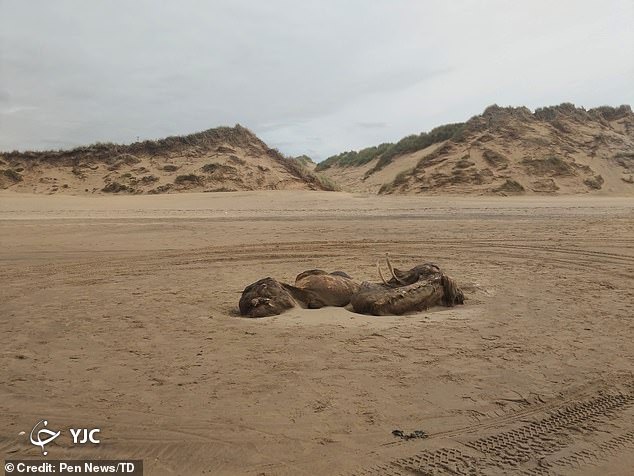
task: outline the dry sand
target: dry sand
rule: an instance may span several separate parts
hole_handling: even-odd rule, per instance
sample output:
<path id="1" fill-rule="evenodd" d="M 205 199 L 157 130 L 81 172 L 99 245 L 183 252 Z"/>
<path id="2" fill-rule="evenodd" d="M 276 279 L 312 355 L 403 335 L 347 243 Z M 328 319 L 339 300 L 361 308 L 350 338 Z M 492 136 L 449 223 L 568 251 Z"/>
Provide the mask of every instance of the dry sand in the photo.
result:
<path id="1" fill-rule="evenodd" d="M 39 457 L 39 449 L 27 443 L 29 430 L 44 417 L 52 428 L 101 427 L 100 446 L 73 447 L 64 435 L 49 448 L 49 458 L 143 458 L 147 474 L 413 474 L 601 474 L 626 474 L 634 465 L 634 200 L 630 198 L 586 197 L 482 198 L 374 197 L 322 192 L 267 192 L 116 197 L 32 196 L 0 193 L 0 336 L 0 453 L 6 458 Z M 353 314 L 345 309 L 295 310 L 273 318 L 246 320 L 234 315 L 240 292 L 247 284 L 268 275 L 291 282 L 296 274 L 308 268 L 340 269 L 362 279 L 377 280 L 375 262 L 388 251 L 401 268 L 434 260 L 466 288 L 467 305 L 401 317 L 372 317 Z M 428 438 L 404 441 L 392 435 L 394 429 L 426 431 Z"/>

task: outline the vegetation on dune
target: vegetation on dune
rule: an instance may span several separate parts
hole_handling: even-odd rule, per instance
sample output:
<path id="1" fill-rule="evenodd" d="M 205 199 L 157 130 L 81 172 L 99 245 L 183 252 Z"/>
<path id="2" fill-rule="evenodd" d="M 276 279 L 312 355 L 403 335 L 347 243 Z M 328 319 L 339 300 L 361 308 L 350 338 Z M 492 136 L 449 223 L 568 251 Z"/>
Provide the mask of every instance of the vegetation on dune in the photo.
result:
<path id="1" fill-rule="evenodd" d="M 629 159 L 634 159 L 634 152 L 619 152 L 614 155 L 614 158 L 618 159 L 622 158 Z"/>
<path id="2" fill-rule="evenodd" d="M 315 173 L 310 170 L 299 161 L 292 158 L 282 158 L 283 162 L 287 169 L 295 175 L 305 181 L 316 185 L 321 189 L 328 191 L 336 191 L 340 188 L 329 178 L 317 173 Z"/>
<path id="3" fill-rule="evenodd" d="M 593 122 L 606 125 L 608 121 L 618 120 L 632 115 L 632 111 L 630 105 L 622 105 L 618 107 L 604 106 L 586 110 L 582 107 L 578 107 L 571 103 L 564 103 L 557 105 L 537 108 L 533 114 L 527 107 L 501 107 L 495 104 L 486 108 L 482 114 L 474 116 L 465 123 L 464 134 L 470 134 L 496 130 L 504 130 L 508 136 L 521 132 L 508 125 L 512 120 L 520 124 L 526 124 L 532 121 L 538 121 L 548 123 L 561 132 L 566 133 L 571 132 L 570 124 L 562 123 L 562 118 L 569 122 Z"/>
<path id="4" fill-rule="evenodd" d="M 422 133 L 418 135 L 413 135 L 405 137 L 391 147 L 383 154 L 382 154 L 374 168 L 367 172 L 367 176 L 382 169 L 390 163 L 397 156 L 415 152 L 426 148 L 434 144 L 442 142 L 459 136 L 463 129 L 464 123 L 456 123 L 439 126 L 433 129 L 428 133 Z"/>
<path id="5" fill-rule="evenodd" d="M 311 157 L 308 156 L 304 154 L 293 158 L 298 161 L 303 165 L 306 166 L 310 166 L 314 165 L 314 162 Z"/>
<path id="6" fill-rule="evenodd" d="M 601 189 L 604 182 L 603 176 L 599 175 L 595 175 L 594 177 L 588 178 L 584 180 L 584 184 L 590 188 L 595 190 L 599 190 Z"/>
<path id="7" fill-rule="evenodd" d="M 400 187 L 410 180 L 413 176 L 413 169 L 409 169 L 400 172 L 396 176 L 393 181 L 383 184 L 380 188 L 378 192 L 379 195 L 391 193 L 396 189 Z"/>
<path id="8" fill-rule="evenodd" d="M 628 172 L 634 172 L 634 152 L 621 152 L 614 155 L 611 159 L 615 163 L 620 166 Z"/>
<path id="9" fill-rule="evenodd" d="M 424 171 L 428 167 L 432 166 L 445 161 L 446 159 L 446 155 L 452 151 L 452 147 L 450 143 L 445 143 L 445 144 L 420 159 L 415 167 L 414 166 L 413 172 L 416 173 Z"/>
<path id="10" fill-rule="evenodd" d="M 214 163 L 210 163 L 203 166 L 201 170 L 208 174 L 215 174 L 234 173 L 238 170 L 234 167 L 222 164 Z"/>
<path id="11" fill-rule="evenodd" d="M 574 170 L 571 165 L 560 157 L 556 156 L 552 156 L 540 159 L 523 159 L 521 162 L 530 174 L 537 175 L 570 176 L 574 174 Z"/>
<path id="12" fill-rule="evenodd" d="M 524 187 L 520 183 L 515 180 L 511 179 L 506 179 L 504 183 L 500 186 L 492 190 L 495 192 L 505 194 L 520 194 L 525 192 Z"/>
<path id="13" fill-rule="evenodd" d="M 471 161 L 469 155 L 465 155 L 460 158 L 454 165 L 454 169 L 466 169 L 471 167 L 475 165 L 475 162 Z"/>
<path id="14" fill-rule="evenodd" d="M 291 157 L 286 157 L 278 150 L 274 148 L 269 148 L 268 153 L 281 163 L 289 173 L 314 186 L 315 188 L 327 191 L 336 191 L 340 189 L 332 180 L 308 169 L 301 161 Z"/>
<path id="15" fill-rule="evenodd" d="M 398 186 L 404 184 L 408 180 L 412 173 L 411 169 L 403 171 L 402 171 L 396 175 L 396 176 L 392 182 L 393 186 Z"/>
<path id="16" fill-rule="evenodd" d="M 170 191 L 173 187 L 173 184 L 168 183 L 168 184 L 161 185 L 153 189 L 148 192 L 150 194 L 155 194 L 166 193 Z"/>
<path id="17" fill-rule="evenodd" d="M 407 136 L 395 143 L 384 143 L 377 146 L 370 147 L 357 151 L 350 151 L 335 155 L 328 158 L 317 165 L 316 170 L 318 171 L 325 170 L 333 166 L 338 166 L 342 167 L 351 166 L 360 166 L 378 158 L 377 164 L 366 174 L 369 175 L 380 170 L 389 164 L 397 156 L 406 154 L 418 151 L 437 143 L 450 139 L 458 137 L 463 129 L 465 123 L 455 123 L 440 126 L 433 129 L 429 132 L 423 132 L 417 135 L 416 134 Z"/>
<path id="18" fill-rule="evenodd" d="M 143 176 L 138 182 L 144 185 L 150 184 L 155 182 L 159 181 L 159 178 L 153 175 L 146 175 L 148 176 Z"/>
<path id="19" fill-rule="evenodd" d="M 177 176 L 174 181 L 174 183 L 179 184 L 199 184 L 203 182 L 203 178 L 195 174 L 191 173 L 190 174 L 186 174 Z"/>
<path id="20" fill-rule="evenodd" d="M 383 143 L 383 144 L 362 149 L 358 151 L 348 151 L 332 156 L 317 164 L 316 170 L 318 171 L 325 170 L 335 165 L 338 166 L 360 166 L 374 159 L 382 154 L 394 144 L 390 143 Z"/>
<path id="21" fill-rule="evenodd" d="M 218 127 L 195 133 L 181 136 L 172 136 L 155 140 L 147 140 L 125 145 L 108 142 L 97 142 L 89 145 L 68 149 L 41 151 L 27 151 L 23 152 L 15 151 L 2 153 L 8 159 L 18 159 L 52 161 L 71 158 L 86 157 L 112 161 L 112 158 L 118 156 L 124 159 L 140 154 L 159 155 L 172 151 L 177 151 L 187 147 L 194 146 L 204 149 L 219 149 L 218 152 L 224 152 L 220 149 L 233 150 L 218 144 L 227 144 L 235 146 L 253 147 L 254 144 L 264 147 L 264 143 L 250 130 L 236 123 L 235 127 Z"/>
<path id="22" fill-rule="evenodd" d="M 556 106 L 550 106 L 535 109 L 534 118 L 547 121 L 555 121 L 560 116 L 565 116 L 582 121 L 587 120 L 594 120 L 601 119 L 610 121 L 622 118 L 632 113 L 630 105 L 622 105 L 618 107 L 606 106 L 601 106 L 587 110 L 582 107 L 577 107 L 571 103 L 563 103 Z"/>
<path id="23" fill-rule="evenodd" d="M 487 148 L 485 148 L 482 153 L 483 159 L 490 165 L 497 169 L 503 169 L 507 168 L 509 164 L 509 160 L 504 156 L 498 152 Z"/>
<path id="24" fill-rule="evenodd" d="M 15 182 L 23 181 L 22 180 L 22 176 L 16 171 L 11 169 L 7 169 L 2 171 L 2 174 L 11 180 Z"/>
<path id="25" fill-rule="evenodd" d="M 102 191 L 108 193 L 117 193 L 124 192 L 131 193 L 135 191 L 132 187 L 118 182 L 111 182 L 102 188 Z"/>

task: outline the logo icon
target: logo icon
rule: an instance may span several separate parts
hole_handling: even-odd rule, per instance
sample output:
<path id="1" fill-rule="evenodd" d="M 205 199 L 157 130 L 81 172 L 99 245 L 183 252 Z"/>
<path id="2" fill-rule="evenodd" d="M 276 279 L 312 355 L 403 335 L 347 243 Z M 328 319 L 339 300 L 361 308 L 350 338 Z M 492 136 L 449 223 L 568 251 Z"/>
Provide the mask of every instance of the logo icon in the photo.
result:
<path id="1" fill-rule="evenodd" d="M 32 428 L 30 435 L 30 440 L 33 445 L 41 447 L 42 453 L 45 457 L 48 453 L 44 447 L 48 444 L 55 440 L 61 433 L 61 431 L 52 431 L 46 428 L 48 424 L 47 420 L 41 420 Z M 37 439 L 34 439 L 34 433 L 41 424 L 42 428 L 37 431 Z M 42 439 L 42 434 L 49 438 Z"/>

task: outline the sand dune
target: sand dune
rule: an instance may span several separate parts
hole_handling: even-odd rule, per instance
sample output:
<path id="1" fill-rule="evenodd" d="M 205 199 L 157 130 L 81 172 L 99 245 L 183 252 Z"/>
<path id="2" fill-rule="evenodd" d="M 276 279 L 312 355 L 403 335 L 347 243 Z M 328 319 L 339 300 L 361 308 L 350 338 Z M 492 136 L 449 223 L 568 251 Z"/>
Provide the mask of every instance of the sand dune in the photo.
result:
<path id="1" fill-rule="evenodd" d="M 0 152 L 0 188 L 21 193 L 80 195 L 121 194 L 156 194 L 186 192 L 221 192 L 245 190 L 330 190 L 334 188 L 332 184 L 312 172 L 314 165 L 307 161 L 287 158 L 276 150 L 269 147 L 247 128 L 237 125 L 233 128 L 221 127 L 193 134 L 124 145 L 100 143 L 68 150 L 35 152 Z"/>
<path id="2" fill-rule="evenodd" d="M 634 115 L 628 106 L 599 108 L 587 111 L 569 104 L 539 109 L 533 113 L 526 108 L 505 108 L 491 106 L 456 129 L 454 137 L 418 150 L 396 155 L 383 167 L 381 155 L 364 164 L 333 162 L 330 167 L 318 170 L 341 185 L 345 190 L 392 194 L 538 195 L 605 194 L 634 195 Z"/>

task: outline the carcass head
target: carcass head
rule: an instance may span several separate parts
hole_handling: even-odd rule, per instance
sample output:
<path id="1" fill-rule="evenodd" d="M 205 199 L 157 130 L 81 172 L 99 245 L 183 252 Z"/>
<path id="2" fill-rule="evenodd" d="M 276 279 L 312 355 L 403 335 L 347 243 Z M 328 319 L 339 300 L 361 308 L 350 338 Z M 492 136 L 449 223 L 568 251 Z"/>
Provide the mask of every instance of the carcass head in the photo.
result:
<path id="1" fill-rule="evenodd" d="M 438 266 L 432 263 L 427 263 L 416 266 L 406 271 L 402 271 L 393 267 L 386 253 L 386 261 L 392 277 L 388 280 L 384 278 L 379 264 L 377 261 L 377 269 L 385 287 L 392 288 L 405 288 L 422 281 L 429 281 L 439 279 L 442 286 L 443 292 L 441 303 L 448 307 L 464 303 L 464 294 L 455 281 L 442 272 Z"/>
<path id="2" fill-rule="evenodd" d="M 429 279 L 437 275 L 441 274 L 441 270 L 437 265 L 430 263 L 421 264 L 414 267 L 407 271 L 402 271 L 393 267 L 386 253 L 386 259 L 387 265 L 392 277 L 388 280 L 385 279 L 381 271 L 379 263 L 377 261 L 377 267 L 379 275 L 384 284 L 389 287 L 394 287 L 407 286 L 415 283 L 421 280 Z"/>
<path id="3" fill-rule="evenodd" d="M 267 277 L 247 286 L 243 292 L 239 302 L 239 308 L 241 316 L 256 318 L 277 315 L 295 306 L 295 301 L 284 285 L 271 277 Z"/>

